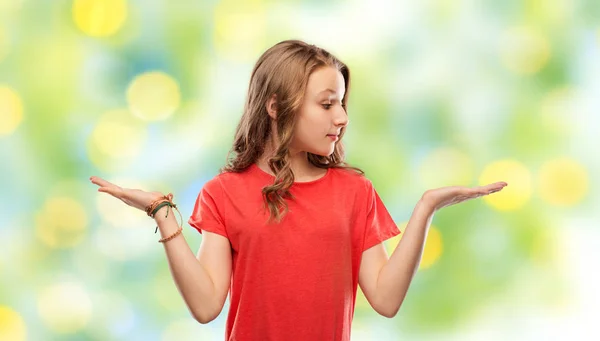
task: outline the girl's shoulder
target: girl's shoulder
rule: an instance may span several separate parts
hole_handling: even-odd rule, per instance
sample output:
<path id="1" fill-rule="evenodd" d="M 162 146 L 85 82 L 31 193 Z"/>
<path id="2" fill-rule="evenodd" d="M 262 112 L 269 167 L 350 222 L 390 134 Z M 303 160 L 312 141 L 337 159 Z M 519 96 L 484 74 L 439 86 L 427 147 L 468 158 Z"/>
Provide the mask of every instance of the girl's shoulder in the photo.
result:
<path id="1" fill-rule="evenodd" d="M 347 167 L 336 167 L 331 169 L 335 172 L 336 176 L 344 180 L 349 182 L 349 184 L 357 184 L 365 186 L 370 184 L 371 182 L 363 171 L 357 168 Z"/>

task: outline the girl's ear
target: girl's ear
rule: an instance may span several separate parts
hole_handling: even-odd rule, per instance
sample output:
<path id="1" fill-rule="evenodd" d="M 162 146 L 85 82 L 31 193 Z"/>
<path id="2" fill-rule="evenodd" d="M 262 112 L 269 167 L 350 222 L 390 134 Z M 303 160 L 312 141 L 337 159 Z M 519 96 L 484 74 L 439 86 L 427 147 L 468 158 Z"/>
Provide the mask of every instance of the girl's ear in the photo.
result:
<path id="1" fill-rule="evenodd" d="M 276 120 L 277 116 L 277 96 L 278 95 L 274 94 L 267 100 L 266 105 L 266 109 L 270 117 L 274 120 Z"/>

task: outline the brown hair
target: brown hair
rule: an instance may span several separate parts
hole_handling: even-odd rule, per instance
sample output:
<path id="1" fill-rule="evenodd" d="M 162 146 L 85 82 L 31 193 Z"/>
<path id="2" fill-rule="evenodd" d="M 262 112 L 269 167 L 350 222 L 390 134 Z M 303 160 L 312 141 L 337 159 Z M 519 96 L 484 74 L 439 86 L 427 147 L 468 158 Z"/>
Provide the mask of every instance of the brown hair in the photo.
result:
<path id="1" fill-rule="evenodd" d="M 343 76 L 345 83 L 345 95 L 341 102 L 347 107 L 348 96 L 350 84 L 350 73 L 348 67 L 326 50 L 299 40 L 285 40 L 276 44 L 263 53 L 254 66 L 251 76 L 247 98 L 241 119 L 237 127 L 232 148 L 227 155 L 227 163 L 219 172 L 242 172 L 258 160 L 263 153 L 271 131 L 271 119 L 266 110 L 267 101 L 275 94 L 277 99 L 277 119 L 276 119 L 279 147 L 267 161 L 270 168 L 275 175 L 274 183 L 262 189 L 263 198 L 270 211 L 270 221 L 273 217 L 278 223 L 289 210 L 284 198 L 293 198 L 289 191 L 294 181 L 294 175 L 290 167 L 288 148 L 292 140 L 297 111 L 301 107 L 310 74 L 321 67 L 328 66 L 336 68 Z M 318 168 L 348 168 L 364 174 L 362 170 L 348 165 L 344 160 L 344 150 L 341 140 L 345 131 L 343 127 L 333 153 L 327 157 L 308 153 L 308 161 Z M 232 151 L 237 155 L 232 159 L 228 158 Z"/>

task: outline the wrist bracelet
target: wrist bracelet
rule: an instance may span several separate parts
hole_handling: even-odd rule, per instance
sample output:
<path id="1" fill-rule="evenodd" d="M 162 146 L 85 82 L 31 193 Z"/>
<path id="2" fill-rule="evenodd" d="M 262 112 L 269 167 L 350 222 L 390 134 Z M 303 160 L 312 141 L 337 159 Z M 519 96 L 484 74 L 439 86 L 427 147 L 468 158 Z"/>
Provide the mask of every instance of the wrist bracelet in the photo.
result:
<path id="1" fill-rule="evenodd" d="M 171 235 L 167 237 L 163 238 L 158 241 L 159 242 L 163 243 L 168 241 L 172 239 L 178 235 L 181 234 L 182 230 L 183 230 L 182 227 L 179 227 L 178 230 Z"/>
<path id="2" fill-rule="evenodd" d="M 172 202 L 173 194 L 169 192 L 169 194 L 158 199 L 153 202 L 144 209 L 147 215 L 153 218 L 160 208 L 167 206 L 171 207 L 177 210 L 179 214 L 181 219 L 180 230 L 182 230 L 183 220 L 182 216 L 180 212 L 177 207 L 177 205 Z M 166 213 L 165 218 L 168 217 L 169 210 L 168 208 Z M 156 234 L 159 228 L 157 224 L 155 231 Z M 181 234 L 181 231 L 177 232 Z M 170 237 L 177 236 L 174 235 Z"/>

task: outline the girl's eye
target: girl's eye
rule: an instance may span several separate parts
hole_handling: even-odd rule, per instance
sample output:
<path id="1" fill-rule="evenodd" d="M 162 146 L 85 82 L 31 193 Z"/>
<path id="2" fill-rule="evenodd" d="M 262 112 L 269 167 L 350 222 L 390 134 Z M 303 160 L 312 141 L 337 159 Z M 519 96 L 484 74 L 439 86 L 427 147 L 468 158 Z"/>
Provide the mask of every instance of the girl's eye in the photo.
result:
<path id="1" fill-rule="evenodd" d="M 331 109 L 329 108 L 334 104 L 328 103 L 324 104 L 321 105 L 324 107 L 325 110 Z M 340 104 L 345 111 L 346 109 L 346 105 L 344 104 Z"/>

